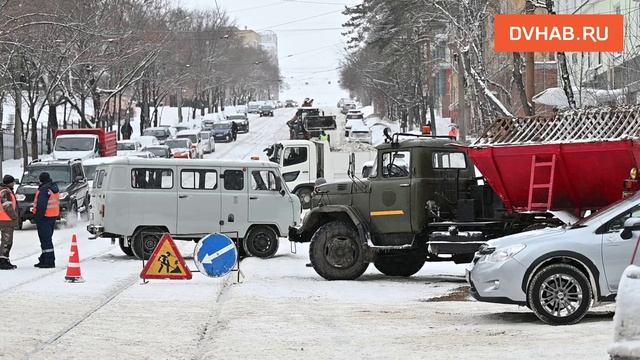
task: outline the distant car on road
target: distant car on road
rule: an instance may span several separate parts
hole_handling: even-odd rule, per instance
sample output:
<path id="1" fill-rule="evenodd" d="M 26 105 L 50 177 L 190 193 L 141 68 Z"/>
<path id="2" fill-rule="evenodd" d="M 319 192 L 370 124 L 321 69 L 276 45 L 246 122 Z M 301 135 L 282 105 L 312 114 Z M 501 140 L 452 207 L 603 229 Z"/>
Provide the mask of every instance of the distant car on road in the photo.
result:
<path id="1" fill-rule="evenodd" d="M 342 106 L 343 108 L 345 102 L 351 100 L 347 98 L 343 98 L 339 99 L 339 100 L 337 104 L 337 108 L 342 109 Z"/>
<path id="2" fill-rule="evenodd" d="M 156 157 L 154 153 L 147 151 L 140 151 L 138 152 L 134 152 L 127 155 L 127 157 L 148 158 L 154 158 Z"/>
<path id="3" fill-rule="evenodd" d="M 270 103 L 266 103 L 260 107 L 260 114 L 259 112 L 260 117 L 264 117 L 266 116 L 273 117 L 274 115 L 274 105 Z"/>
<path id="4" fill-rule="evenodd" d="M 116 155 L 119 156 L 126 156 L 131 153 L 134 152 L 140 151 L 143 146 L 142 145 L 139 141 L 135 140 L 121 140 L 117 142 L 117 151 Z"/>
<path id="5" fill-rule="evenodd" d="M 168 127 L 152 127 L 144 130 L 143 133 L 144 136 L 152 136 L 156 138 L 160 144 L 163 144 L 164 142 L 172 137 L 172 133 Z"/>
<path id="6" fill-rule="evenodd" d="M 142 146 L 143 147 L 147 146 L 160 145 L 158 139 L 153 136 L 139 136 L 132 139 L 135 140 L 139 142 Z"/>
<path id="7" fill-rule="evenodd" d="M 221 141 L 229 142 L 233 141 L 232 126 L 231 122 L 221 122 L 214 124 L 213 130 L 214 134 L 214 138 L 216 142 Z"/>
<path id="8" fill-rule="evenodd" d="M 242 114 L 247 115 L 248 113 L 248 109 L 247 105 L 237 105 L 236 104 L 235 109 L 238 114 Z"/>
<path id="9" fill-rule="evenodd" d="M 366 127 L 366 126 L 363 120 L 359 119 L 348 119 L 345 125 L 345 138 L 349 139 L 350 132 L 352 128 L 352 127 L 356 126 L 357 127 Z"/>
<path id="10" fill-rule="evenodd" d="M 214 152 L 215 152 L 215 140 L 213 134 L 211 130 L 204 130 L 199 132 L 200 143 L 202 144 L 202 148 L 204 153 L 207 154 Z"/>
<path id="11" fill-rule="evenodd" d="M 246 115 L 242 114 L 235 114 L 227 116 L 227 121 L 232 121 L 236 123 L 238 127 L 238 132 L 242 132 L 246 133 L 249 132 L 249 121 Z"/>
<path id="12" fill-rule="evenodd" d="M 253 101 L 248 103 L 247 108 L 248 113 L 259 113 L 260 111 L 260 104 L 257 102 L 256 102 Z"/>
<path id="13" fill-rule="evenodd" d="M 341 112 L 343 114 L 347 114 L 349 110 L 353 110 L 357 108 L 356 103 L 350 100 L 346 101 L 345 101 L 342 107 Z"/>
<path id="14" fill-rule="evenodd" d="M 350 131 L 348 139 L 349 142 L 357 142 L 371 144 L 372 142 L 372 137 L 371 130 L 367 127 L 359 123 L 354 123 Z"/>
<path id="15" fill-rule="evenodd" d="M 296 102 L 293 100 L 286 100 L 285 103 L 284 107 L 287 108 L 294 108 L 298 106 Z"/>
<path id="16" fill-rule="evenodd" d="M 204 144 L 201 140 L 200 135 L 200 130 L 183 130 L 176 135 L 176 139 L 189 139 L 196 151 L 195 158 L 203 158 L 205 150 Z"/>
<path id="17" fill-rule="evenodd" d="M 141 150 L 149 152 L 153 153 L 157 158 L 171 158 L 172 156 L 171 150 L 168 146 L 164 145 L 154 145 L 156 146 L 151 146 L 145 147 Z"/>
<path id="18" fill-rule="evenodd" d="M 172 139 L 165 142 L 165 143 L 170 149 L 174 158 L 191 159 L 195 159 L 197 156 L 196 149 L 191 142 L 191 140 L 187 138 L 183 138 L 181 139 Z"/>

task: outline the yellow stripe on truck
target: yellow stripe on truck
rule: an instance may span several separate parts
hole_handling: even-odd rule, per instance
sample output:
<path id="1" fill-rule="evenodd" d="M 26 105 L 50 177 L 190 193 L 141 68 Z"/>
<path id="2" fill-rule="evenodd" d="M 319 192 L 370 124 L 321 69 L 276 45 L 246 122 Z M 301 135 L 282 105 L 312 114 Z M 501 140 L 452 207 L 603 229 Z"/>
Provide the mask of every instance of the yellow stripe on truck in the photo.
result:
<path id="1" fill-rule="evenodd" d="M 404 211 L 402 210 L 388 210 L 386 211 L 374 211 L 370 212 L 370 216 L 389 216 L 400 215 L 404 215 Z"/>

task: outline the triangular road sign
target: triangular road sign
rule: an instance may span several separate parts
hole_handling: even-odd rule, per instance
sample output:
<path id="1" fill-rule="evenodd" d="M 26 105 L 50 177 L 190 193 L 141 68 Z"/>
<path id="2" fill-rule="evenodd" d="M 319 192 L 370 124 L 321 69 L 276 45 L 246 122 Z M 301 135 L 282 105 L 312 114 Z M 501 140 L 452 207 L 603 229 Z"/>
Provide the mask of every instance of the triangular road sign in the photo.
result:
<path id="1" fill-rule="evenodd" d="M 143 279 L 170 279 L 179 280 L 183 279 L 190 280 L 192 277 L 192 273 L 186 265 L 184 260 L 177 248 L 170 234 L 163 235 L 151 256 L 139 276 Z"/>

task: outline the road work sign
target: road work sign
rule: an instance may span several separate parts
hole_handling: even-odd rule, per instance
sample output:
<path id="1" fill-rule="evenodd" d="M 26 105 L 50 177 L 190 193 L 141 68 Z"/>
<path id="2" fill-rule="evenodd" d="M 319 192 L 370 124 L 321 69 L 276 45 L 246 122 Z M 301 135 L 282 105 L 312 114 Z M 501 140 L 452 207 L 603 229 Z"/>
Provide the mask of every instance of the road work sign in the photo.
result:
<path id="1" fill-rule="evenodd" d="M 197 244 L 194 251 L 194 261 L 198 269 L 204 274 L 210 277 L 221 277 L 229 273 L 236 264 L 238 253 L 234 243 L 229 237 L 221 234 L 211 234 L 202 238 Z"/>
<path id="2" fill-rule="evenodd" d="M 189 281 L 192 277 L 192 273 L 186 265 L 182 256 L 176 246 L 172 238 L 169 234 L 164 234 L 159 242 L 150 258 L 144 267 L 140 275 L 141 279 L 168 279 L 179 280 L 184 279 Z"/>

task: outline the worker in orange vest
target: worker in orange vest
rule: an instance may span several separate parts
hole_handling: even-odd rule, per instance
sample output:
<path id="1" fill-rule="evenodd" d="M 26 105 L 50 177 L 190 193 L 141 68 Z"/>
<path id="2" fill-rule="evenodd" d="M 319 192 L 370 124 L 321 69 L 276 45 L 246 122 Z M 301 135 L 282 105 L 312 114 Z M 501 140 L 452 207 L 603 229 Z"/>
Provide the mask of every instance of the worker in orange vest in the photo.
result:
<path id="1" fill-rule="evenodd" d="M 42 253 L 39 258 L 39 262 L 33 266 L 40 268 L 55 268 L 55 256 L 52 238 L 57 218 L 60 216 L 60 196 L 57 184 L 53 182 L 48 172 L 44 172 L 39 175 L 40 185 L 36 193 L 32 211 L 34 215 L 34 219 L 41 245 Z"/>
<path id="2" fill-rule="evenodd" d="M 0 230 L 1 234 L 0 243 L 0 270 L 12 270 L 18 268 L 10 262 L 9 255 L 13 242 L 13 237 L 14 229 L 17 224 L 18 215 L 16 198 L 13 189 L 15 185 L 15 180 L 13 176 L 9 175 L 5 175 L 0 186 Z"/>
<path id="3" fill-rule="evenodd" d="M 457 125 L 455 124 L 451 124 L 450 127 L 450 129 L 448 133 L 448 136 L 452 138 L 457 140 L 459 135 L 459 131 Z"/>

